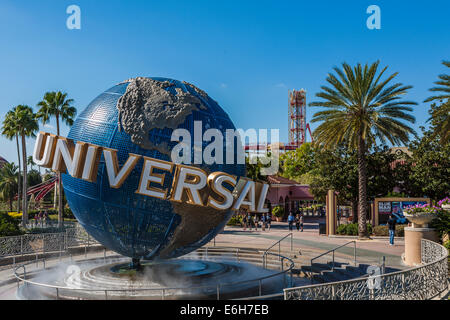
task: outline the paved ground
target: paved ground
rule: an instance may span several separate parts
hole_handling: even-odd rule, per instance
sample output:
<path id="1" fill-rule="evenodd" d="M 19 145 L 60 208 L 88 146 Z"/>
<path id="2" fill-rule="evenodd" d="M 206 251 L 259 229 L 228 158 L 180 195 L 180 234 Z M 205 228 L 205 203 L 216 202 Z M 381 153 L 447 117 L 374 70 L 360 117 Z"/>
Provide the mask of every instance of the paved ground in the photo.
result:
<path id="1" fill-rule="evenodd" d="M 294 251 L 298 251 L 306 257 L 311 258 L 353 240 L 356 240 L 357 256 L 358 263 L 373 263 L 381 261 L 382 257 L 385 256 L 387 265 L 396 267 L 405 268 L 401 261 L 401 256 L 404 251 L 404 242 L 403 238 L 396 238 L 394 247 L 389 245 L 389 241 L 387 237 L 376 237 L 371 240 L 361 241 L 354 237 L 331 237 L 319 235 L 318 224 L 315 222 L 307 222 L 304 226 L 304 232 L 300 232 L 295 229 L 292 231 Z M 283 223 L 273 222 L 270 230 L 263 231 L 260 229 L 251 231 L 248 229 L 244 231 L 242 227 L 226 227 L 223 233 L 219 234 L 216 238 L 216 246 L 229 246 L 250 247 L 267 248 L 280 239 L 290 233 L 288 227 L 287 223 Z M 354 250 L 352 245 L 338 250 L 338 254 L 352 256 Z M 288 238 L 282 242 L 282 249 L 286 250 L 290 248 L 290 239 Z"/>

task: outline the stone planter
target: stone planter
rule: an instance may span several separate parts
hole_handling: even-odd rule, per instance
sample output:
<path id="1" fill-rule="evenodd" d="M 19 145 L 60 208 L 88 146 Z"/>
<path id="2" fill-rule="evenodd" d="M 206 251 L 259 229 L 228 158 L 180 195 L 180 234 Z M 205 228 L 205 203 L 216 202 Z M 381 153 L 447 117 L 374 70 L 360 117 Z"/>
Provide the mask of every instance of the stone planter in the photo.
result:
<path id="1" fill-rule="evenodd" d="M 405 217 L 412 223 L 414 228 L 428 228 L 428 224 L 435 218 L 437 217 L 435 216 L 437 215 L 424 212 L 418 212 L 420 213 L 416 213 L 413 215 L 408 214 L 404 214 Z"/>
<path id="2" fill-rule="evenodd" d="M 444 204 L 440 207 L 443 207 L 441 208 L 447 211 L 450 211 L 450 204 Z"/>

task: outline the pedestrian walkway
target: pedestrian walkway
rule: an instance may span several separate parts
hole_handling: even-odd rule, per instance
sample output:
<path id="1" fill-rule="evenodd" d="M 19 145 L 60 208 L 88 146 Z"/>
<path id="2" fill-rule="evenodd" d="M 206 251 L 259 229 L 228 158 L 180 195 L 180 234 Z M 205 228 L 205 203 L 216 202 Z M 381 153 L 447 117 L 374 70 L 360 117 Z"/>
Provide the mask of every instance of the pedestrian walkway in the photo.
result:
<path id="1" fill-rule="evenodd" d="M 401 257 L 404 251 L 404 242 L 403 238 L 397 238 L 395 242 L 395 246 L 389 246 L 389 242 L 388 238 L 376 238 L 369 240 L 357 240 L 357 238 L 345 237 L 330 237 L 323 235 L 319 235 L 318 225 L 314 223 L 305 223 L 304 228 L 304 232 L 298 232 L 295 228 L 292 232 L 293 238 L 294 251 L 303 251 L 302 254 L 306 252 L 312 257 L 333 249 L 350 241 L 355 240 L 357 244 L 357 254 L 361 262 L 379 262 L 383 255 L 386 259 L 386 264 L 392 266 L 400 268 L 405 268 L 402 262 Z M 251 231 L 247 230 L 245 231 L 239 227 L 226 227 L 224 231 L 216 237 L 216 245 L 266 248 L 276 241 L 289 234 L 288 224 L 281 222 L 273 222 L 271 230 L 262 231 L 261 229 Z M 340 254 L 353 255 L 353 247 L 346 247 L 338 250 Z M 291 244 L 288 239 L 282 242 L 282 246 L 286 249 Z"/>

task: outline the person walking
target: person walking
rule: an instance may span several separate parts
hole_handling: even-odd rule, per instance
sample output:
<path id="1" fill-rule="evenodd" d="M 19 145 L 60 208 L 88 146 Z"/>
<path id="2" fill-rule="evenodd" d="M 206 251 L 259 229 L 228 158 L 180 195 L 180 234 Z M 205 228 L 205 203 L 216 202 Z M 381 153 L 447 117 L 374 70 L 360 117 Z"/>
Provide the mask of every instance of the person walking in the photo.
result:
<path id="1" fill-rule="evenodd" d="M 266 231 L 265 230 L 267 226 L 266 221 L 266 217 L 264 213 L 263 213 L 261 217 L 261 225 L 262 231 Z"/>
<path id="2" fill-rule="evenodd" d="M 291 211 L 288 217 L 289 231 L 292 231 L 293 227 L 293 225 L 295 218 L 292 212 Z"/>
<path id="3" fill-rule="evenodd" d="M 394 240 L 396 224 L 396 220 L 394 216 L 391 214 L 387 223 L 389 227 L 389 231 L 390 245 L 393 246 L 394 244 Z"/>
<path id="4" fill-rule="evenodd" d="M 300 216 L 298 213 L 295 217 L 295 222 L 297 231 L 300 231 Z"/>
<path id="5" fill-rule="evenodd" d="M 244 213 L 242 220 L 243 222 L 243 230 L 245 231 L 247 229 L 248 223 L 248 219 L 246 214 Z"/>
<path id="6" fill-rule="evenodd" d="M 255 231 L 258 231 L 259 219 L 257 215 L 255 213 L 254 220 Z"/>
<path id="7" fill-rule="evenodd" d="M 304 225 L 303 214 L 300 214 L 299 220 L 301 232 L 303 232 Z"/>
<path id="8" fill-rule="evenodd" d="M 272 219 L 269 213 L 266 218 L 268 230 L 269 232 L 271 227 L 271 221 Z"/>

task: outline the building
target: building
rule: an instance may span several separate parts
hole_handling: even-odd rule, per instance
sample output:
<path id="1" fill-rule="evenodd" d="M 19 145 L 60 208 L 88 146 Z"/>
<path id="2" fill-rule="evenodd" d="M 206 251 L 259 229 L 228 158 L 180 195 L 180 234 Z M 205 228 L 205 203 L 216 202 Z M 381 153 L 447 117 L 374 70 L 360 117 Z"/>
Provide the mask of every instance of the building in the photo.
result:
<path id="1" fill-rule="evenodd" d="M 302 185 L 292 180 L 279 176 L 268 176 L 268 181 L 270 185 L 267 197 L 268 204 L 272 207 L 279 205 L 284 206 L 285 210 L 285 214 L 289 214 L 291 210 L 294 212 L 300 207 L 308 203 L 312 203 L 314 199 L 313 195 L 310 193 L 308 185 Z"/>

